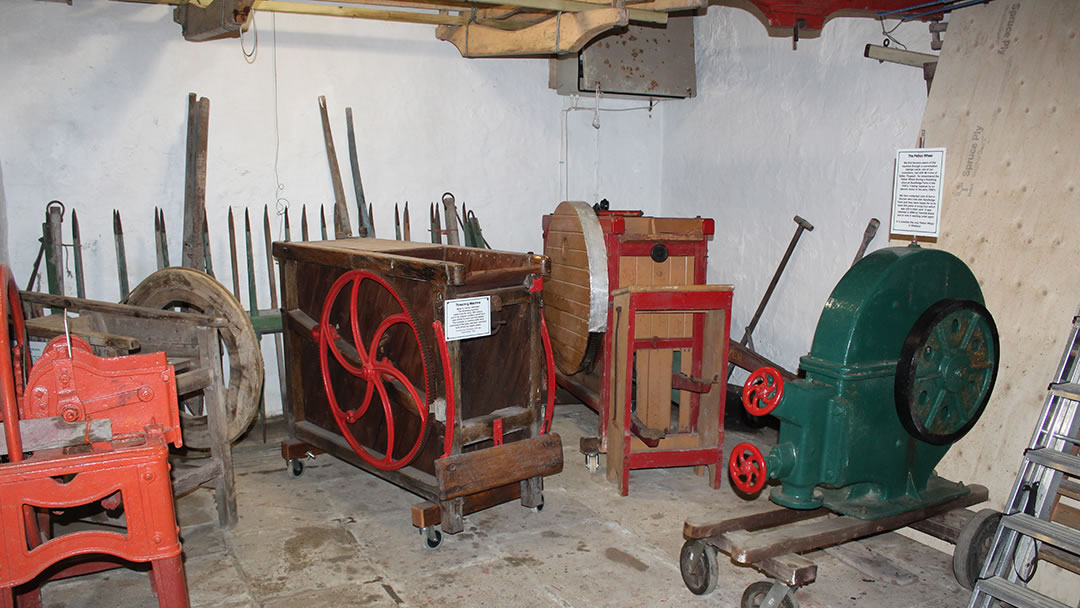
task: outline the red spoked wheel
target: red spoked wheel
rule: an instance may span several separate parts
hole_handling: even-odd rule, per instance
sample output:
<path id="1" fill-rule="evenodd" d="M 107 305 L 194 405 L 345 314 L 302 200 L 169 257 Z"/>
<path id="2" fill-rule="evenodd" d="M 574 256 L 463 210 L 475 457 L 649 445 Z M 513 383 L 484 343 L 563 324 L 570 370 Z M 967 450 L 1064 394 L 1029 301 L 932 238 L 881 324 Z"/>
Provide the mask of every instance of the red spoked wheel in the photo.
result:
<path id="1" fill-rule="evenodd" d="M 30 354 L 21 301 L 18 288 L 10 269 L 5 265 L 0 265 L 0 336 L 0 395 L 3 399 L 0 403 L 0 420 L 18 420 L 25 387 L 30 367 Z M 21 446 L 18 440 L 18 424 L 9 424 L 5 426 L 9 446 L 13 439 Z M 11 450 L 13 461 L 22 459 L 21 450 Z"/>
<path id="2" fill-rule="evenodd" d="M 753 372 L 745 383 L 742 398 L 745 409 L 754 416 L 762 416 L 768 414 L 778 406 L 784 391 L 784 380 L 777 369 L 770 367 L 762 367 Z"/>
<path id="3" fill-rule="evenodd" d="M 344 437 L 359 457 L 372 466 L 382 470 L 397 470 L 409 464 L 421 450 L 428 433 L 428 408 L 431 398 L 426 350 L 421 341 L 416 322 L 404 301 L 386 280 L 368 271 L 353 270 L 345 273 L 333 284 L 326 298 L 314 338 L 318 341 L 323 383 L 332 413 Z M 335 370 L 348 390 L 348 405 L 343 408 L 334 391 Z M 386 449 L 381 455 L 364 446 L 379 440 L 385 441 Z M 348 295 L 343 307 L 337 306 L 338 295 L 347 288 Z M 401 452 L 400 445 L 412 445 L 406 453 L 395 458 L 395 446 Z M 381 417 L 370 406 L 377 400 L 382 405 Z M 350 326 L 347 332 L 340 332 L 335 326 L 334 321 Z M 415 417 L 400 418 L 401 408 L 411 412 Z"/>
<path id="4" fill-rule="evenodd" d="M 734 448 L 729 459 L 729 473 L 732 483 L 742 492 L 748 494 L 755 494 L 763 488 L 767 480 L 767 475 L 765 459 L 759 449 L 750 443 L 741 443 Z"/>

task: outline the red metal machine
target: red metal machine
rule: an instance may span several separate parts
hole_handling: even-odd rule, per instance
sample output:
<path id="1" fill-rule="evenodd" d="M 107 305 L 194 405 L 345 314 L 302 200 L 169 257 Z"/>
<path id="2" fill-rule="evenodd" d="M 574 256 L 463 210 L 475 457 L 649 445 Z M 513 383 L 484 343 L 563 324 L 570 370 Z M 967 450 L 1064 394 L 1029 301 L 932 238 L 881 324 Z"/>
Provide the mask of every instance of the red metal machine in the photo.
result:
<path id="1" fill-rule="evenodd" d="M 50 342 L 32 370 L 18 289 L 8 268 L 0 264 L 0 384 L 7 462 L 0 465 L 0 602 L 0 606 L 40 606 L 40 584 L 46 581 L 118 567 L 113 558 L 152 564 L 152 584 L 162 608 L 186 608 L 189 604 L 169 474 L 168 445 L 182 445 L 174 374 L 163 353 L 107 358 L 95 357 L 88 343 L 77 337 L 59 337 Z M 50 538 L 49 524 L 52 513 L 97 503 L 112 511 L 123 507 L 127 532 L 83 531 Z M 95 437 L 105 427 L 105 440 Z"/>

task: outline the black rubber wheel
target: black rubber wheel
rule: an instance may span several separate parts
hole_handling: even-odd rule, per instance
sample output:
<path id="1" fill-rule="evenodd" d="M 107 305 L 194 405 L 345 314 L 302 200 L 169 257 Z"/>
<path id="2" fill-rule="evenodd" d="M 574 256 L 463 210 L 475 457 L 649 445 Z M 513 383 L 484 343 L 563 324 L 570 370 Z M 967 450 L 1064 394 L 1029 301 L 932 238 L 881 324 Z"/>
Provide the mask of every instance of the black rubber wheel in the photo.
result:
<path id="1" fill-rule="evenodd" d="M 774 584 L 783 584 L 769 581 L 760 581 L 751 584 L 747 587 L 742 596 L 740 604 L 740 608 L 758 608 L 761 606 Z M 789 595 L 784 597 L 780 604 L 780 608 L 795 608 L 795 604 Z"/>
<path id="2" fill-rule="evenodd" d="M 303 460 L 294 458 L 295 459 L 289 459 L 287 464 L 288 464 L 289 471 L 292 477 L 300 477 L 303 473 L 305 469 L 305 464 Z"/>
<path id="3" fill-rule="evenodd" d="M 443 542 L 443 534 L 436 528 L 433 527 L 421 529 L 422 539 L 424 549 L 429 550 L 434 550 L 439 548 Z"/>
<path id="4" fill-rule="evenodd" d="M 715 589 L 718 578 L 718 551 L 716 547 L 699 540 L 686 540 L 680 552 L 680 571 L 684 582 L 689 590 L 696 595 L 705 595 L 710 593 Z"/>
<path id="5" fill-rule="evenodd" d="M 990 549 L 991 544 L 1003 514 L 993 509 L 983 509 L 975 514 L 961 530 L 956 542 L 953 557 L 953 570 L 957 581 L 965 588 L 971 590 L 977 581 Z"/>
<path id="6" fill-rule="evenodd" d="M 901 423 L 911 436 L 933 445 L 951 444 L 963 437 L 979 420 L 991 396 L 999 365 L 999 337 L 993 318 L 984 306 L 971 300 L 947 299 L 938 302 L 926 310 L 913 325 L 899 353 L 894 389 L 896 410 Z"/>

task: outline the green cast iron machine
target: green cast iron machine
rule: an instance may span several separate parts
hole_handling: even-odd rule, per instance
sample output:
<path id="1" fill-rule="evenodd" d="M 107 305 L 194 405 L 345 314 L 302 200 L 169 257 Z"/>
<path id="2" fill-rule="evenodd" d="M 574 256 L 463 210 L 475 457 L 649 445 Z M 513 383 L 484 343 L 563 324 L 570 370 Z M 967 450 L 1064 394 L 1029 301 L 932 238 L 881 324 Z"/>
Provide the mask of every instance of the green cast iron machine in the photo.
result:
<path id="1" fill-rule="evenodd" d="M 738 445 L 730 456 L 729 469 L 734 485 L 747 494 L 759 492 L 770 478 L 782 482 L 770 492 L 772 502 L 795 509 L 812 509 L 824 505 L 832 511 L 862 519 L 878 519 L 966 495 L 970 489 L 937 476 L 932 471 L 951 446 L 975 425 L 989 400 L 999 363 L 999 336 L 974 275 L 960 259 L 947 252 L 913 246 L 881 249 L 858 261 L 836 285 L 821 314 L 810 353 L 799 360 L 806 377 L 785 383 L 775 368 L 759 368 L 747 381 L 743 395 L 744 406 L 754 415 L 772 414 L 781 420 L 779 443 L 765 456 L 749 442 Z"/>

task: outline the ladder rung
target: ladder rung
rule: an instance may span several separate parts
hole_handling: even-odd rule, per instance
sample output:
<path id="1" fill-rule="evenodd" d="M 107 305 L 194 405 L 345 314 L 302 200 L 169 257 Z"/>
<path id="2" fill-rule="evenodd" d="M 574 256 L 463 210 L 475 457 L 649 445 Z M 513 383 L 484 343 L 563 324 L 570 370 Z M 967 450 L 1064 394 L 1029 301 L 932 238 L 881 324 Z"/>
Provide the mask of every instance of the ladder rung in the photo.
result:
<path id="1" fill-rule="evenodd" d="M 1002 519 L 1002 525 L 1034 539 L 1066 550 L 1073 553 L 1080 554 L 1080 531 L 1061 524 L 1040 519 L 1024 513 L 1019 513 L 1007 516 Z"/>
<path id="2" fill-rule="evenodd" d="M 1059 494 L 1080 502 L 1080 483 L 1068 479 L 1064 479 L 1060 482 L 1059 489 Z"/>
<path id="3" fill-rule="evenodd" d="M 1061 383 L 1053 384 L 1049 385 L 1049 391 L 1053 394 L 1068 399 L 1076 401 L 1080 401 L 1080 384 L 1074 383 L 1065 382 Z"/>
<path id="4" fill-rule="evenodd" d="M 977 581 L 975 588 L 975 594 L 984 593 L 1012 605 L 1036 608 L 1072 608 L 1058 601 L 1040 594 L 1022 585 L 1008 581 L 1000 577 L 993 578 Z"/>
<path id="5" fill-rule="evenodd" d="M 1038 448 L 1027 451 L 1026 458 L 1032 462 L 1076 476 L 1080 476 L 1080 457 L 1073 455 L 1064 453 L 1048 448 Z"/>

